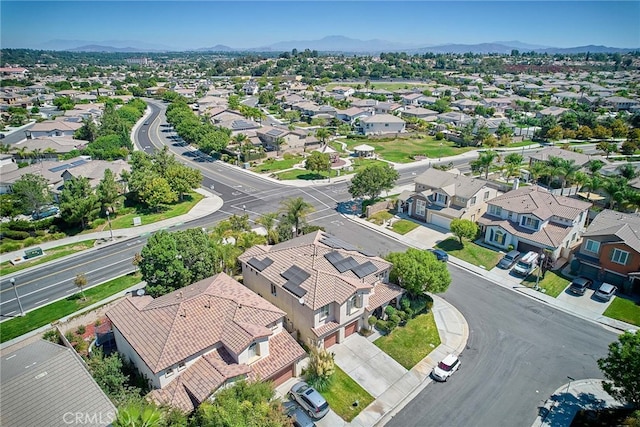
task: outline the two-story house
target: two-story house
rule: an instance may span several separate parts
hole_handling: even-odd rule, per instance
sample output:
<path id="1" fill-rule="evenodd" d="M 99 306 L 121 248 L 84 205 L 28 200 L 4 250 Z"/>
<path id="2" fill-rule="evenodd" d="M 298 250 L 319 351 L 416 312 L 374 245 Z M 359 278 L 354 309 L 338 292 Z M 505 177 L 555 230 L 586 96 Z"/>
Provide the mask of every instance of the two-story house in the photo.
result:
<path id="1" fill-rule="evenodd" d="M 306 354 L 297 342 L 283 327 L 284 312 L 225 274 L 221 273 L 155 299 L 149 296 L 127 297 L 106 313 L 111 322 L 118 352 L 135 365 L 153 389 L 149 396 L 155 402 L 172 406 L 187 412 L 191 411 L 217 390 L 241 378 L 271 380 L 277 385 L 300 373 L 298 364 Z"/>
<path id="2" fill-rule="evenodd" d="M 506 249 L 511 245 L 521 252 L 550 250 L 553 259 L 568 258 L 570 248 L 578 242 L 584 229 L 590 203 L 568 197 L 555 195 L 541 187 L 535 185 L 516 189 L 488 201 L 488 210 L 478 221 L 484 234 L 484 242 L 501 249 Z"/>
<path id="3" fill-rule="evenodd" d="M 580 262 L 580 274 L 616 285 L 628 293 L 640 291 L 640 215 L 607 210 L 602 210 L 593 220 L 583 235 L 583 241 L 575 255 Z"/>
<path id="4" fill-rule="evenodd" d="M 365 326 L 368 318 L 373 313 L 380 314 L 383 307 L 393 301 L 397 302 L 403 292 L 398 286 L 387 283 L 391 264 L 381 258 L 367 254 L 327 233 L 319 231 L 271 246 L 258 245 L 251 248 L 238 258 L 242 266 L 244 285 L 287 313 L 285 324 L 287 330 L 298 335 L 298 340 L 313 346 L 323 346 L 327 348 L 342 341 Z"/>
<path id="5" fill-rule="evenodd" d="M 390 114 L 376 114 L 372 116 L 359 118 L 361 131 L 364 135 L 377 134 L 394 133 L 405 132 L 405 121 L 398 117 Z"/>
<path id="6" fill-rule="evenodd" d="M 414 191 L 409 194 L 405 193 L 399 198 L 403 201 L 404 211 L 414 218 L 449 230 L 451 219 L 467 219 L 475 222 L 487 211 L 487 201 L 497 196 L 497 190 L 486 185 L 486 181 L 432 168 L 430 168 L 414 180 L 415 186 Z"/>

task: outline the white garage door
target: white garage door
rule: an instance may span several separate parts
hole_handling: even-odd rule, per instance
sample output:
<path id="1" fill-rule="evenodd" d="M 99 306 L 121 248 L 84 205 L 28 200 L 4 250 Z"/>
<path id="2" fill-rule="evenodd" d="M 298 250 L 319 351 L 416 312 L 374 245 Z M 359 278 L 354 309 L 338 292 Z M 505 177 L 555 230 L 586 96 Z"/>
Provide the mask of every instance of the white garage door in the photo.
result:
<path id="1" fill-rule="evenodd" d="M 431 223 L 436 226 L 438 226 L 444 228 L 448 230 L 450 226 L 451 219 L 440 216 L 441 215 L 432 214 L 431 219 Z"/>

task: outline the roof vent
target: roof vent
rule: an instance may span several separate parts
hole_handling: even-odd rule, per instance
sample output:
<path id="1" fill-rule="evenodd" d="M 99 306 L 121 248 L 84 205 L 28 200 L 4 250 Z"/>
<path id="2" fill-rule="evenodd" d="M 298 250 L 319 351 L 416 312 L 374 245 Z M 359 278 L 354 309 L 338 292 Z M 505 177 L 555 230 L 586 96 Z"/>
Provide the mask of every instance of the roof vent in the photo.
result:
<path id="1" fill-rule="evenodd" d="M 177 295 L 177 299 L 182 299 L 183 297 L 183 292 L 181 289 Z"/>
<path id="2" fill-rule="evenodd" d="M 183 310 L 180 316 L 186 318 L 186 309 L 183 309 Z"/>

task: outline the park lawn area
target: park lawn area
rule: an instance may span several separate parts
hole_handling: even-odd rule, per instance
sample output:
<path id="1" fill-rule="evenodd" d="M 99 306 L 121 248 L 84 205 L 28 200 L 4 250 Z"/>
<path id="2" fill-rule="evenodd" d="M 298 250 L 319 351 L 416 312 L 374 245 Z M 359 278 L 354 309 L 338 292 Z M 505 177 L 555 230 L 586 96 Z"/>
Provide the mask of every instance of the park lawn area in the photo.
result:
<path id="1" fill-rule="evenodd" d="M 327 171 L 314 172 L 304 169 L 292 169 L 280 173 L 276 175 L 280 180 L 293 180 L 297 179 L 306 180 L 310 180 L 327 179 L 329 172 Z M 338 177 L 338 172 L 332 169 L 330 172 L 332 177 Z"/>
<path id="2" fill-rule="evenodd" d="M 337 152 L 339 153 L 343 153 L 344 152 L 342 144 L 339 143 L 335 141 L 332 141 L 328 142 L 328 145 Z"/>
<path id="3" fill-rule="evenodd" d="M 0 342 L 4 342 L 12 339 L 56 321 L 77 311 L 85 307 L 89 306 L 126 289 L 141 281 L 141 276 L 137 273 L 133 273 L 116 278 L 104 283 L 84 290 L 85 299 L 82 298 L 82 293 L 78 292 L 66 298 L 47 305 L 29 312 L 24 317 L 17 317 L 7 321 L 0 323 Z"/>
<path id="4" fill-rule="evenodd" d="M 388 163 L 380 160 L 363 158 L 355 158 L 357 159 L 352 159 L 352 164 L 354 171 L 355 174 L 366 166 L 374 164 L 386 165 Z"/>
<path id="5" fill-rule="evenodd" d="M 397 221 L 392 224 L 392 228 L 395 232 L 403 235 L 413 230 L 419 226 L 419 225 L 411 221 L 403 219 L 402 219 L 398 221 Z"/>
<path id="6" fill-rule="evenodd" d="M 511 143 L 504 147 L 498 147 L 501 148 L 510 148 L 523 147 L 536 144 L 540 145 L 538 143 L 534 142 L 531 140 L 523 140 L 525 141 Z"/>
<path id="7" fill-rule="evenodd" d="M 437 244 L 436 247 L 445 251 L 449 254 L 477 266 L 481 266 L 487 270 L 490 270 L 497 265 L 502 255 L 497 251 L 483 247 L 472 242 L 466 241 L 462 247 L 457 238 L 449 238 Z"/>
<path id="8" fill-rule="evenodd" d="M 377 225 L 383 225 L 383 224 L 394 216 L 391 212 L 387 211 L 380 211 L 371 215 L 367 220 Z"/>
<path id="9" fill-rule="evenodd" d="M 632 324 L 640 327 L 640 305 L 638 305 L 634 302 L 625 298 L 615 297 L 603 314 L 608 317 Z"/>
<path id="10" fill-rule="evenodd" d="M 50 261 L 67 256 L 74 253 L 94 247 L 95 239 L 88 240 L 52 248 L 47 250 L 45 255 L 21 263 L 13 266 L 9 261 L 0 264 L 0 276 L 12 274 L 18 271 L 34 266 Z"/>
<path id="11" fill-rule="evenodd" d="M 375 153 L 388 161 L 399 163 L 406 163 L 413 162 L 415 156 L 425 156 L 433 159 L 452 156 L 476 149 L 478 147 L 457 147 L 453 142 L 445 140 L 438 141 L 431 136 L 417 137 L 410 138 L 371 139 L 361 138 L 344 140 L 351 151 L 357 146 L 362 144 L 366 144 L 375 148 Z"/>
<path id="12" fill-rule="evenodd" d="M 552 271 L 547 271 L 544 278 L 541 277 L 538 284 L 539 287 L 544 290 L 544 293 L 553 297 L 556 297 L 562 293 L 570 283 L 570 281 L 561 275 Z M 526 287 L 535 287 L 538 271 L 537 269 L 527 276 L 523 283 Z"/>
<path id="13" fill-rule="evenodd" d="M 184 196 L 184 201 L 169 206 L 165 211 L 149 213 L 141 212 L 134 212 L 119 216 L 111 220 L 111 225 L 113 229 L 120 229 L 133 227 L 133 218 L 140 217 L 142 226 L 185 214 L 189 212 L 204 196 L 195 192 Z M 92 230 L 86 230 L 86 232 L 91 232 L 108 230 L 108 223 L 106 223 L 101 226 L 101 230 L 94 229 Z"/>
<path id="14" fill-rule="evenodd" d="M 303 160 L 299 155 L 294 157 L 280 160 L 266 161 L 259 165 L 252 167 L 251 170 L 258 173 L 273 172 L 281 171 L 287 169 L 289 169 Z"/>
<path id="15" fill-rule="evenodd" d="M 356 382 L 337 366 L 334 366 L 336 370 L 330 385 L 326 391 L 320 392 L 329 404 L 330 408 L 343 419 L 348 422 L 352 420 L 375 399 Z M 353 404 L 356 400 L 360 403 L 355 408 Z"/>
<path id="16" fill-rule="evenodd" d="M 419 315 L 408 321 L 405 326 L 400 326 L 395 329 L 388 335 L 381 337 L 374 341 L 374 344 L 404 367 L 409 370 L 430 353 L 441 343 L 437 327 L 434 320 L 433 313 L 428 313 Z"/>

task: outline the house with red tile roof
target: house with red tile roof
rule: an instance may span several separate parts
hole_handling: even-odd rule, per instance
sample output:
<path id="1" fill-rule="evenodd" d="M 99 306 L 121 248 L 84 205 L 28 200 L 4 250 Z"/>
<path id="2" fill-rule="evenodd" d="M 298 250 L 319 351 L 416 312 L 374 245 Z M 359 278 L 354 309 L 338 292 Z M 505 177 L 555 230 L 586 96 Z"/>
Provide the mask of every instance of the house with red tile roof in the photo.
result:
<path id="1" fill-rule="evenodd" d="M 299 363 L 307 354 L 283 327 L 284 312 L 224 273 L 221 273 L 157 298 L 129 296 L 106 313 L 111 322 L 118 351 L 146 377 L 153 389 L 148 397 L 160 404 L 167 404 L 189 413 L 219 389 L 243 378 L 273 381 L 277 385 L 300 373 Z"/>
<path id="2" fill-rule="evenodd" d="M 478 221 L 484 234 L 484 242 L 501 249 L 506 249 L 511 245 L 520 252 L 551 250 L 553 259 L 568 258 L 570 248 L 574 247 L 580 240 L 585 228 L 585 224 L 590 203 L 564 196 L 555 195 L 540 186 L 533 185 L 516 189 L 488 201 L 488 210 Z"/>
<path id="3" fill-rule="evenodd" d="M 298 340 L 310 346 L 329 347 L 340 342 L 366 325 L 368 317 L 373 313 L 380 314 L 387 304 L 397 302 L 403 293 L 401 288 L 388 282 L 391 264 L 384 260 L 322 231 L 319 231 L 271 246 L 261 245 L 252 247 L 239 257 L 243 273 L 243 284 L 286 312 L 285 326 L 287 330 L 298 335 Z"/>

